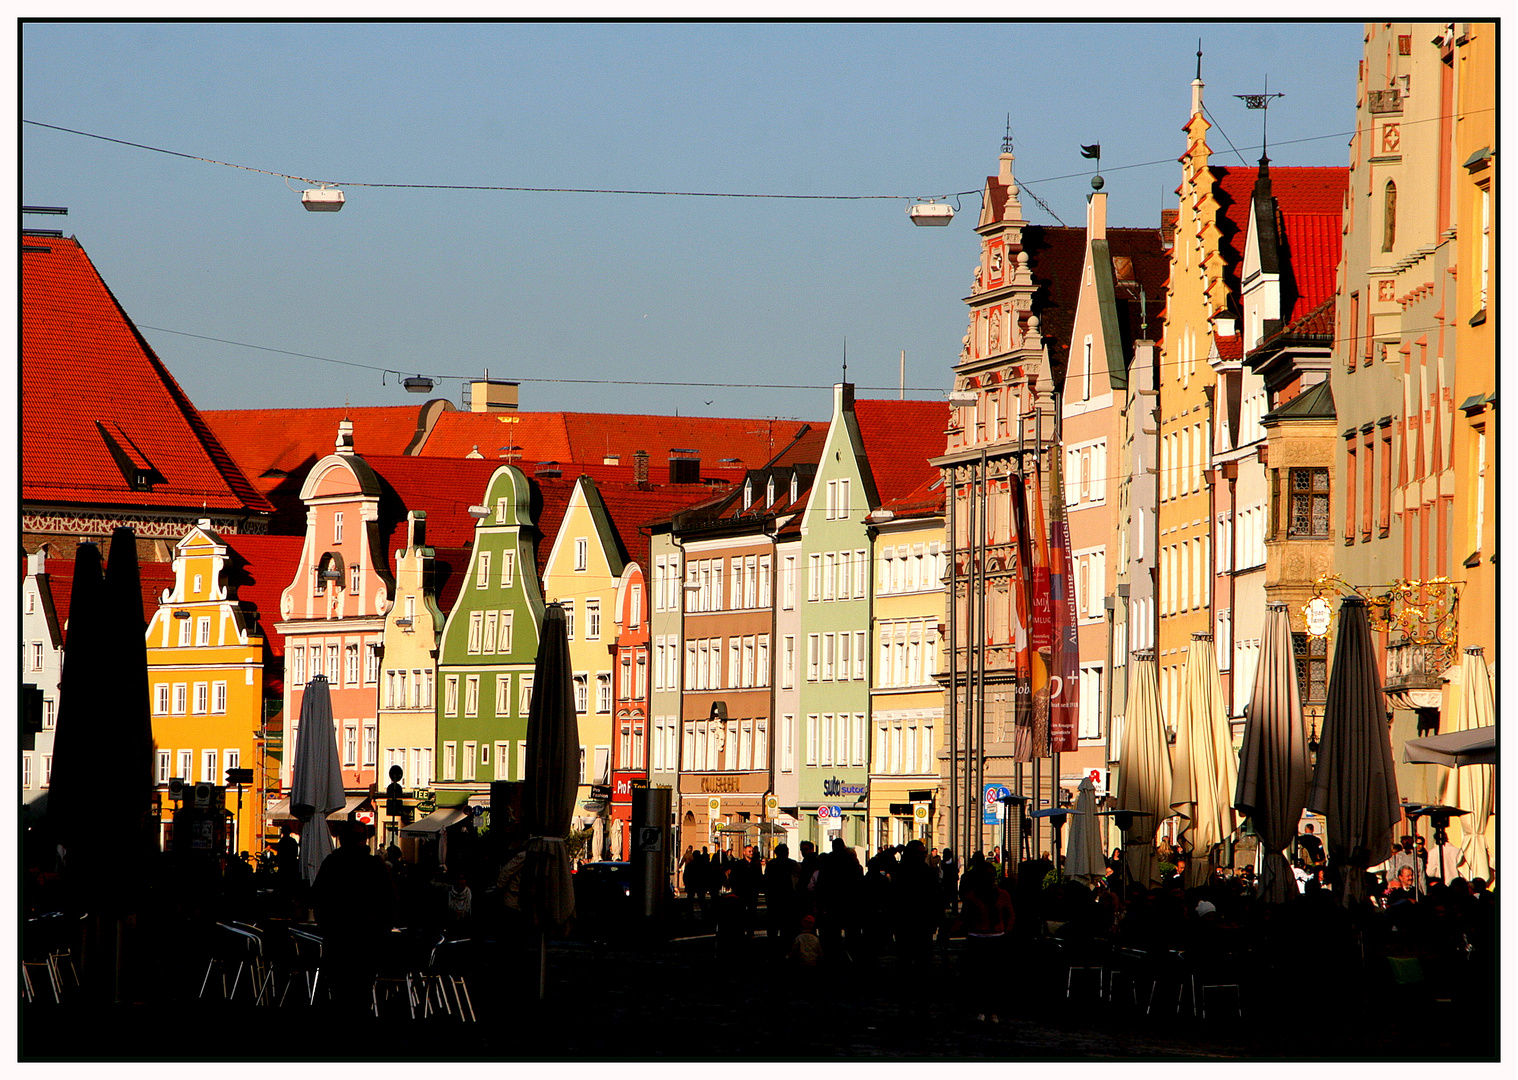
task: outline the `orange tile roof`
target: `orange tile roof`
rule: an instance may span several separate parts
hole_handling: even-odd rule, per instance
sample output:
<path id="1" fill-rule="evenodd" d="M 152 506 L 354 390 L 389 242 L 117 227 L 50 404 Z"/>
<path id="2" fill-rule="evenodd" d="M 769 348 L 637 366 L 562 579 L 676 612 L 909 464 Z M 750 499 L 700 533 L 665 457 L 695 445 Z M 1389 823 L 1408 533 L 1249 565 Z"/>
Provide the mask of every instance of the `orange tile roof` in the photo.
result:
<path id="1" fill-rule="evenodd" d="M 945 513 L 946 489 L 941 471 L 936 477 L 925 480 L 911 491 L 882 505 L 882 509 L 890 510 L 896 519 L 941 516 Z"/>
<path id="2" fill-rule="evenodd" d="M 475 449 L 486 458 L 498 457 L 506 445 L 522 447 L 516 455 L 520 460 L 588 464 L 599 463 L 611 455 L 619 455 L 621 466 L 632 466 L 636 450 L 648 452 L 650 479 L 666 474 L 670 449 L 692 449 L 701 457 L 703 473 L 725 458 L 737 458 L 742 466 L 753 468 L 764 464 L 793 439 L 805 422 L 797 420 L 664 416 L 637 414 L 549 412 L 479 413 L 455 411 L 442 414 L 419 452 L 424 456 L 462 458 Z"/>
<path id="3" fill-rule="evenodd" d="M 897 499 L 941 475 L 937 467 L 928 464 L 928 458 L 942 454 L 949 420 L 949 405 L 942 400 L 855 399 L 855 415 L 881 503 Z"/>
<path id="4" fill-rule="evenodd" d="M 1271 193 L 1275 197 L 1280 218 L 1281 255 L 1288 260 L 1296 291 L 1291 310 L 1284 315 L 1287 322 L 1300 318 L 1334 293 L 1342 239 L 1341 230 L 1344 193 L 1348 182 L 1348 167 L 1272 167 L 1269 172 Z M 1219 201 L 1223 211 L 1221 243 L 1229 285 L 1237 291 L 1254 187 L 1260 170 L 1254 167 L 1213 167 L 1219 182 Z"/>
<path id="5" fill-rule="evenodd" d="M 22 255 L 22 500 L 63 504 L 204 510 L 235 514 L 268 515 L 273 508 L 245 476 L 128 317 L 75 238 L 27 237 L 26 242 L 49 250 Z M 144 464 L 155 478 L 148 490 L 135 490 L 123 470 L 135 471 Z"/>

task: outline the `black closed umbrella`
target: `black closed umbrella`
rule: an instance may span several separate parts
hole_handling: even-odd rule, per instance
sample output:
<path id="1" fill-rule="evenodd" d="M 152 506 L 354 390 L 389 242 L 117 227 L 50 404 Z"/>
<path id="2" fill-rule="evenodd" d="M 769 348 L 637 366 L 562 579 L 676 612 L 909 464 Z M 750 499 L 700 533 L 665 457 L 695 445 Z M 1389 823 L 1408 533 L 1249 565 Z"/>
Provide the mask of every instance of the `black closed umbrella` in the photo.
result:
<path id="1" fill-rule="evenodd" d="M 103 574 L 98 547 L 82 543 L 76 554 L 68 623 L 68 636 L 61 675 L 47 822 L 54 837 L 65 849 L 66 873 L 72 893 L 90 910 L 94 936 L 108 933 L 107 919 L 114 921 L 114 994 L 122 993 L 123 920 L 138 908 L 156 839 L 150 825 L 153 748 L 140 577 L 134 531 L 125 527 L 113 530 L 109 561 Z M 103 978 L 100 964 L 93 973 Z"/>
<path id="2" fill-rule="evenodd" d="M 1240 757 L 1238 780 L 1234 807 L 1247 816 L 1265 851 L 1258 887 L 1259 898 L 1270 903 L 1283 903 L 1299 893 L 1284 850 L 1296 836 L 1297 826 L 1307 800 L 1309 761 L 1287 604 L 1271 603 L 1268 608 Z"/>
<path id="3" fill-rule="evenodd" d="M 1307 807 L 1326 818 L 1327 846 L 1335 893 L 1347 907 L 1366 897 L 1366 868 L 1384 860 L 1401 813 L 1384 696 L 1379 678 L 1364 599 L 1352 596 L 1341 601 L 1337 639 L 1324 714 L 1320 747 L 1309 791 Z"/>
<path id="4" fill-rule="evenodd" d="M 524 903 L 540 934 L 539 998 L 546 992 L 546 935 L 562 927 L 575 913 L 573 881 L 565 839 L 570 830 L 579 778 L 579 743 L 565 613 L 557 603 L 545 608 L 536 660 L 526 736 L 527 762 L 524 793 L 524 822 L 528 836 L 524 882 Z"/>

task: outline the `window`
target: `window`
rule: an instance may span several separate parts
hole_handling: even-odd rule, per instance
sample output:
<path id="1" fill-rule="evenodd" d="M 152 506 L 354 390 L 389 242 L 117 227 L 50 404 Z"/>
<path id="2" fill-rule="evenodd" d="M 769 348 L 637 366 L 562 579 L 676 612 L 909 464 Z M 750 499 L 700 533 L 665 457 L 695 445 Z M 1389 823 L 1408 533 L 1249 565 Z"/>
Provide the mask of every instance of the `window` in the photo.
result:
<path id="1" fill-rule="evenodd" d="M 1299 690 L 1304 704 L 1321 704 L 1326 703 L 1328 651 L 1328 637 L 1316 637 L 1303 633 L 1294 633 L 1292 635 Z"/>
<path id="2" fill-rule="evenodd" d="M 795 556 L 785 556 L 783 567 L 783 596 L 782 605 L 787 610 L 792 610 L 795 606 L 796 562 Z"/>
<path id="3" fill-rule="evenodd" d="M 1086 335 L 1084 339 L 1082 373 L 1081 399 L 1085 401 L 1091 399 L 1093 359 L 1093 341 L 1091 335 Z"/>
<path id="4" fill-rule="evenodd" d="M 1476 438 L 1477 460 L 1474 528 L 1474 550 L 1479 553 L 1484 548 L 1484 531 L 1486 511 L 1487 465 L 1487 439 L 1484 424 L 1473 428 Z"/>
<path id="5" fill-rule="evenodd" d="M 599 600 L 586 600 L 586 640 L 599 640 L 601 632 L 601 613 Z"/>
<path id="6" fill-rule="evenodd" d="M 727 687 L 732 688 L 738 688 L 742 685 L 741 680 L 741 639 L 735 636 L 728 639 L 728 678 Z"/>
<path id="7" fill-rule="evenodd" d="M 597 676 L 597 695 L 596 712 L 601 713 L 610 713 L 612 709 L 612 678 L 610 672 L 600 672 Z"/>
<path id="8" fill-rule="evenodd" d="M 578 572 L 586 571 L 588 566 L 588 540 L 583 537 L 575 539 L 575 560 L 574 569 Z"/>
<path id="9" fill-rule="evenodd" d="M 628 618 L 629 629 L 638 629 L 641 625 L 643 590 L 640 584 L 631 585 Z"/>
<path id="10" fill-rule="evenodd" d="M 515 553 L 508 550 L 501 553 L 500 585 L 504 587 L 512 586 L 514 578 Z"/>
<path id="11" fill-rule="evenodd" d="M 448 716 L 456 716 L 458 712 L 458 675 L 447 675 L 445 679 L 445 695 L 444 714 Z"/>
<path id="12" fill-rule="evenodd" d="M 482 589 L 489 585 L 490 575 L 490 551 L 481 551 L 478 555 L 476 583 L 476 587 Z"/>
<path id="13" fill-rule="evenodd" d="M 356 686 L 359 682 L 359 648 L 357 644 L 350 644 L 345 647 L 345 685 Z"/>
<path id="14" fill-rule="evenodd" d="M 1380 493 L 1380 502 L 1378 514 L 1379 536 L 1384 538 L 1390 534 L 1392 441 L 1392 430 L 1389 422 L 1381 428 Z"/>
<path id="15" fill-rule="evenodd" d="M 441 779 L 445 781 L 454 781 L 457 777 L 457 743 L 453 741 L 444 741 L 442 755 L 442 770 Z"/>
<path id="16" fill-rule="evenodd" d="M 496 631 L 498 619 L 498 613 L 494 611 L 483 613 L 483 635 L 481 645 L 481 652 L 488 654 L 496 653 Z"/>
<path id="17" fill-rule="evenodd" d="M 822 600 L 832 600 L 835 596 L 836 553 L 829 552 L 823 555 L 822 588 Z"/>
<path id="18" fill-rule="evenodd" d="M 588 679 L 588 673 L 574 673 L 573 680 L 575 706 L 576 712 L 582 714 L 588 712 L 588 694 L 589 690 Z"/>
<path id="19" fill-rule="evenodd" d="M 760 555 L 757 560 L 758 588 L 757 606 L 767 608 L 773 605 L 773 583 L 772 558 L 768 555 Z"/>
<path id="20" fill-rule="evenodd" d="M 822 681 L 833 681 L 835 676 L 835 661 L 836 635 L 832 633 L 822 634 L 822 645 L 823 653 L 821 677 Z"/>
<path id="21" fill-rule="evenodd" d="M 853 562 L 853 595 L 855 599 L 865 599 L 865 577 L 867 565 L 867 552 L 862 550 L 855 550 Z"/>
<path id="22" fill-rule="evenodd" d="M 808 665 L 808 681 L 815 682 L 819 680 L 820 660 L 820 634 L 813 633 L 808 635 L 807 661 Z"/>
<path id="23" fill-rule="evenodd" d="M 1383 237 L 1381 251 L 1386 252 L 1393 252 L 1395 245 L 1396 223 L 1396 210 L 1397 192 L 1395 182 L 1388 179 L 1384 189 L 1383 200 Z"/>
<path id="24" fill-rule="evenodd" d="M 787 635 L 783 638 L 782 675 L 781 687 L 788 689 L 793 688 L 795 684 L 795 637 Z"/>
<path id="25" fill-rule="evenodd" d="M 343 750 L 343 764 L 348 767 L 356 767 L 358 760 L 358 751 L 359 747 L 358 728 L 356 724 L 345 724 L 343 728 L 344 735 Z"/>
<path id="26" fill-rule="evenodd" d="M 463 746 L 462 762 L 463 766 L 462 780 L 469 781 L 476 779 L 476 756 L 477 743 L 473 741 L 464 741 Z"/>
<path id="27" fill-rule="evenodd" d="M 343 539 L 344 513 L 339 511 L 333 513 L 333 543 L 340 544 Z"/>
<path id="28" fill-rule="evenodd" d="M 305 648 L 296 646 L 290 650 L 291 662 L 291 674 L 292 682 L 298 686 L 307 682 L 305 668 Z"/>
<path id="29" fill-rule="evenodd" d="M 1480 218 L 1481 222 L 1479 270 L 1479 311 L 1484 312 L 1488 306 L 1491 253 L 1491 210 L 1489 185 L 1481 185 L 1480 190 Z"/>
<path id="30" fill-rule="evenodd" d="M 1082 665 L 1079 672 L 1078 739 L 1098 739 L 1101 733 L 1101 710 L 1103 665 Z"/>
<path id="31" fill-rule="evenodd" d="M 465 716 L 476 716 L 478 713 L 479 677 L 472 675 L 466 677 L 465 686 Z"/>
<path id="32" fill-rule="evenodd" d="M 648 656 L 646 650 L 639 649 L 636 658 L 636 676 L 633 696 L 635 700 L 644 700 L 647 695 L 648 680 L 647 676 Z"/>
<path id="33" fill-rule="evenodd" d="M 329 644 L 326 648 L 326 673 L 329 683 L 337 686 L 338 678 L 338 644 Z"/>
<path id="34" fill-rule="evenodd" d="M 171 767 L 172 751 L 157 751 L 157 760 L 155 778 L 156 784 L 166 784 L 171 777 L 170 771 Z M 29 755 L 25 760 L 29 766 L 30 760 Z M 28 782 L 22 786 L 29 786 Z"/>
<path id="35" fill-rule="evenodd" d="M 373 723 L 365 723 L 363 729 L 363 756 L 362 761 L 363 765 L 371 767 L 375 765 L 377 760 L 377 746 L 378 738 L 377 725 Z"/>
<path id="36" fill-rule="evenodd" d="M 560 602 L 565 615 L 567 638 L 571 641 L 575 640 L 575 604 L 573 600 Z"/>
<path id="37" fill-rule="evenodd" d="M 498 716 L 509 716 L 511 703 L 510 696 L 510 674 L 499 674 L 495 675 L 495 688 L 493 702 L 493 709 Z"/>
<path id="38" fill-rule="evenodd" d="M 807 718 L 807 738 L 805 764 L 809 766 L 816 766 L 819 761 L 819 751 L 820 719 L 819 714 L 809 714 Z"/>
<path id="39" fill-rule="evenodd" d="M 506 522 L 508 501 L 506 497 L 497 498 L 495 509 L 495 524 L 503 524 Z"/>
<path id="40" fill-rule="evenodd" d="M 218 774 L 218 751 L 214 749 L 207 749 L 202 751 L 202 759 L 201 782 L 212 784 L 218 784 L 221 778 Z"/>
<path id="41" fill-rule="evenodd" d="M 519 676 L 519 715 L 525 717 L 529 715 L 534 677 L 530 672 Z"/>
<path id="42" fill-rule="evenodd" d="M 170 684 L 160 683 L 154 686 L 155 694 L 154 715 L 168 715 L 170 706 Z"/>
<path id="43" fill-rule="evenodd" d="M 770 665 L 770 637 L 767 633 L 757 636 L 756 651 L 756 659 L 755 686 L 766 687 L 771 686 Z"/>
<path id="44" fill-rule="evenodd" d="M 782 772 L 789 772 L 794 771 L 795 763 L 795 717 L 791 714 L 782 715 L 780 737 L 781 741 L 780 752 L 780 768 Z"/>
<path id="45" fill-rule="evenodd" d="M 814 602 L 820 599 L 822 595 L 822 578 L 821 555 L 813 552 L 809 557 L 809 586 L 807 598 L 809 602 Z"/>
<path id="46" fill-rule="evenodd" d="M 511 744 L 507 741 L 497 741 L 494 746 L 496 751 L 494 769 L 494 780 L 508 780 L 511 760 Z"/>
<path id="47" fill-rule="evenodd" d="M 1290 505 L 1288 524 L 1288 535 L 1294 537 L 1327 537 L 1330 531 L 1329 516 L 1329 470 L 1324 468 L 1289 469 Z"/>
<path id="48" fill-rule="evenodd" d="M 212 684 L 212 697 L 211 712 L 223 715 L 227 710 L 227 681 L 218 681 Z"/>
<path id="49" fill-rule="evenodd" d="M 1355 502 L 1357 475 L 1357 445 L 1352 431 L 1346 439 L 1345 500 L 1344 540 L 1348 544 L 1353 544 L 1356 532 L 1355 511 Z"/>
<path id="50" fill-rule="evenodd" d="M 193 713 L 201 715 L 206 714 L 209 710 L 209 698 L 208 694 L 209 688 L 207 683 L 195 683 L 194 688 L 194 702 Z"/>
<path id="51" fill-rule="evenodd" d="M 350 569 L 350 592 L 356 593 L 360 592 L 361 584 L 361 573 L 359 565 L 353 565 Z"/>
<path id="52" fill-rule="evenodd" d="M 210 644 L 210 628 L 211 621 L 209 617 L 201 616 L 196 621 L 196 645 L 204 647 Z"/>

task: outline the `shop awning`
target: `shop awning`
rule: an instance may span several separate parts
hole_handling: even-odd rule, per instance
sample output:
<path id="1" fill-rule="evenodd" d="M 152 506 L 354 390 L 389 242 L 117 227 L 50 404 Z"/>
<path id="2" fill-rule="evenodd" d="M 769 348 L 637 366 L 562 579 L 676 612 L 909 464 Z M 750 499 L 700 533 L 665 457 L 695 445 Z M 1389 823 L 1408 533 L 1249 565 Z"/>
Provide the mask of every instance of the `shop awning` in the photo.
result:
<path id="1" fill-rule="evenodd" d="M 421 836 L 435 836 L 449 827 L 463 820 L 467 815 L 465 810 L 458 808 L 442 808 L 400 829 L 402 835 Z"/>
<path id="2" fill-rule="evenodd" d="M 270 823 L 292 822 L 298 820 L 291 811 L 289 797 L 278 800 L 266 813 L 266 820 Z M 351 795 L 346 797 L 345 806 L 327 815 L 329 821 L 342 821 L 361 805 L 369 801 L 368 795 Z"/>
<path id="3" fill-rule="evenodd" d="M 364 803 L 368 802 L 368 795 L 353 796 L 351 795 L 346 798 L 345 806 L 326 815 L 329 821 L 343 821 Z"/>

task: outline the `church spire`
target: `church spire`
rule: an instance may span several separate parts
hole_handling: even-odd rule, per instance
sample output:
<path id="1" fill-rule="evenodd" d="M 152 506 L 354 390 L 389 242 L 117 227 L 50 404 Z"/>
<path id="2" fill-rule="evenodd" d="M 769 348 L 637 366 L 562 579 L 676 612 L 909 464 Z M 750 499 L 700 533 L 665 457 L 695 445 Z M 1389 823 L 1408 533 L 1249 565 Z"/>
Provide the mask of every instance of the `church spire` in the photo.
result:
<path id="1" fill-rule="evenodd" d="M 1199 38 L 1197 54 L 1196 74 L 1192 84 L 1192 101 L 1191 112 L 1193 116 L 1200 114 L 1203 108 L 1202 99 L 1202 92 L 1204 85 L 1201 76 L 1201 65 L 1202 55 L 1201 42 Z"/>

